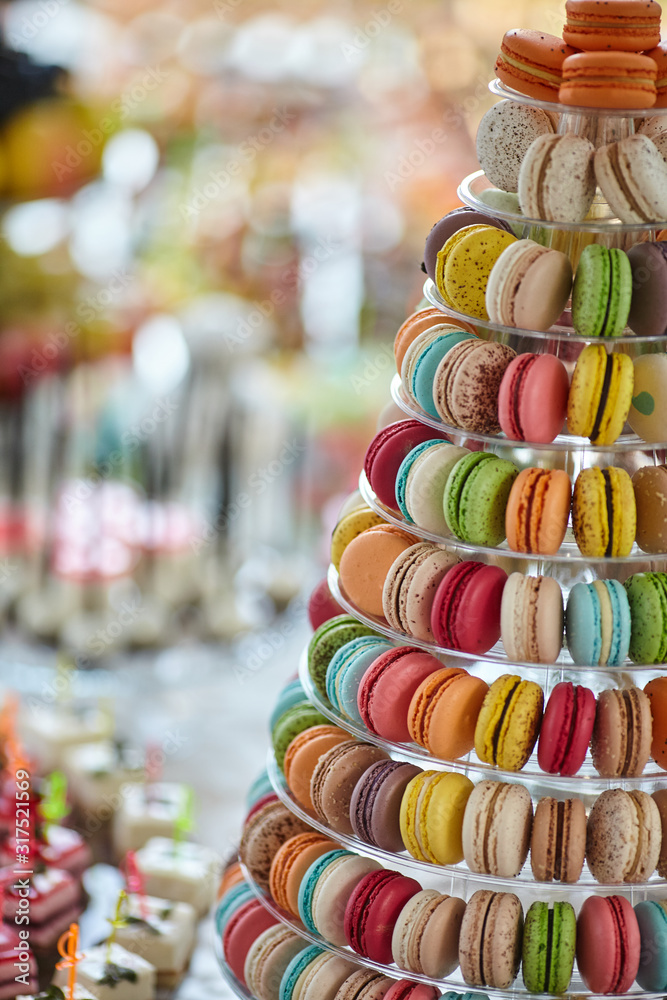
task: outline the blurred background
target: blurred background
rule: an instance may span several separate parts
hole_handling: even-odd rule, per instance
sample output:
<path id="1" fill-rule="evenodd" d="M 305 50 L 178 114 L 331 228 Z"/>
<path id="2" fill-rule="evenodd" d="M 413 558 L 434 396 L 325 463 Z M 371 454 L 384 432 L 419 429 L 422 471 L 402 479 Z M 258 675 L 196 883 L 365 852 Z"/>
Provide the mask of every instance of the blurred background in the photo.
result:
<path id="1" fill-rule="evenodd" d="M 393 334 L 421 299 L 423 241 L 432 223 L 457 205 L 458 181 L 477 166 L 473 142 L 478 120 L 494 100 L 486 89 L 504 30 L 520 25 L 560 33 L 564 5 L 554 0 L 337 0 L 20 0 L 0 3 L 0 595 L 2 686 L 47 703 L 64 663 L 68 666 L 67 698 L 114 700 L 117 732 L 143 744 L 175 727 L 183 738 L 165 766 L 167 775 L 193 784 L 199 800 L 199 837 L 226 853 L 239 833 L 246 783 L 263 765 L 268 738 L 266 718 L 279 687 L 295 672 L 307 633 L 306 598 L 328 565 L 327 539 L 344 496 L 354 489 L 367 443 L 389 398 Z"/>

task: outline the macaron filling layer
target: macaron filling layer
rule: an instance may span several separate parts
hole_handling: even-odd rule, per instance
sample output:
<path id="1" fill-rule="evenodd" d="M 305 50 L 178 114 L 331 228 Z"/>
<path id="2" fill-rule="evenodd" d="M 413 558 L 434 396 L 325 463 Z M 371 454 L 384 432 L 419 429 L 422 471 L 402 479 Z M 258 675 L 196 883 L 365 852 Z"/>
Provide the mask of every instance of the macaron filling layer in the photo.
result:
<path id="1" fill-rule="evenodd" d="M 506 695 L 504 705 L 498 718 L 495 730 L 492 738 L 493 760 L 497 761 L 499 745 L 502 730 L 504 721 L 510 709 L 515 692 L 521 683 L 521 679 L 517 678 L 515 682 Z"/>
<path id="2" fill-rule="evenodd" d="M 546 70 L 540 69 L 533 65 L 523 62 L 508 54 L 504 48 L 501 48 L 501 56 L 508 64 L 522 72 L 528 73 L 555 85 L 559 86 L 562 80 L 561 76 L 547 72 Z"/>
<path id="3" fill-rule="evenodd" d="M 637 23 L 631 18 L 625 18 L 613 23 L 599 21 L 592 15 L 590 20 L 581 20 L 567 17 L 567 28 L 591 28 L 616 31 L 620 30 L 624 32 L 628 30 L 649 30 L 655 27 L 656 22 L 646 23 Z"/>
<path id="4" fill-rule="evenodd" d="M 603 418 L 609 395 L 610 387 L 613 374 L 613 354 L 607 354 L 605 365 L 605 369 L 598 407 L 593 427 L 589 436 L 591 441 L 595 441 L 599 435 Z"/>

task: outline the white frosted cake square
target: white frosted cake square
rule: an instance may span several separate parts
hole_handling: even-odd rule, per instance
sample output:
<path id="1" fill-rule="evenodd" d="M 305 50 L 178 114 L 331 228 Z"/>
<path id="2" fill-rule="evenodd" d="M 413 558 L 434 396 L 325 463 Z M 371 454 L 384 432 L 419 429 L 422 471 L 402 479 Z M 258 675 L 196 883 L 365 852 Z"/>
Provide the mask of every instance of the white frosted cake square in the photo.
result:
<path id="1" fill-rule="evenodd" d="M 189 903 L 199 915 L 205 914 L 213 903 L 222 867 L 220 857 L 210 848 L 191 842 L 178 842 L 164 837 L 154 837 L 137 854 L 137 866 L 145 878 L 146 892 L 151 895 L 171 900 Z"/>
<path id="2" fill-rule="evenodd" d="M 185 784 L 165 782 L 156 782 L 147 784 L 123 785 L 120 792 L 122 801 L 113 821 L 113 844 L 117 856 L 122 858 L 128 850 L 137 850 L 142 847 L 153 837 L 171 837 L 174 833 L 176 821 L 187 806 L 189 790 Z"/>
<path id="3" fill-rule="evenodd" d="M 109 739 L 79 745 L 66 749 L 63 759 L 63 769 L 68 778 L 68 788 L 74 800 L 82 809 L 94 811 L 99 822 L 109 821 L 121 804 L 120 792 L 123 785 L 142 783 L 145 776 L 143 752 L 135 748 L 126 747 Z"/>
<path id="4" fill-rule="evenodd" d="M 116 941 L 128 950 L 138 953 L 156 967 L 158 986 L 172 989 L 179 981 L 188 965 L 195 941 L 197 916 L 193 907 L 187 903 L 171 901 L 150 896 L 141 897 L 132 893 L 128 898 L 122 917 L 130 920 L 116 931 Z"/>
<path id="5" fill-rule="evenodd" d="M 85 950 L 85 954 L 77 966 L 77 980 L 82 986 L 91 990 L 96 1000 L 153 1000 L 156 988 L 156 970 L 150 963 L 140 956 L 131 952 L 114 942 L 111 947 L 110 964 L 107 963 L 107 944 Z M 62 988 L 67 982 L 68 971 L 64 969 L 55 971 L 53 982 Z"/>
<path id="6" fill-rule="evenodd" d="M 37 757 L 41 772 L 47 772 L 63 766 L 65 753 L 70 747 L 80 744 L 112 739 L 114 724 L 111 712 L 95 706 L 75 706 L 69 703 L 61 705 L 44 705 L 29 698 L 19 720 L 19 731 L 29 752 Z"/>

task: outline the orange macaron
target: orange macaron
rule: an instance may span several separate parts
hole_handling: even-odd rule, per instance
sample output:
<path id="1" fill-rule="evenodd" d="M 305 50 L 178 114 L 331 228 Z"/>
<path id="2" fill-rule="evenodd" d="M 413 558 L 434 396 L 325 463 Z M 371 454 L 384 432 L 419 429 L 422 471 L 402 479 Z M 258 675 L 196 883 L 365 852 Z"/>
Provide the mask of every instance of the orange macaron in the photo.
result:
<path id="1" fill-rule="evenodd" d="M 667 107 L 667 41 L 664 41 L 654 48 L 644 54 L 656 63 L 657 69 L 656 85 L 657 97 L 655 106 L 661 108 Z"/>
<path id="2" fill-rule="evenodd" d="M 559 101 L 564 104 L 587 107 L 641 109 L 653 107 L 656 102 L 657 64 L 649 56 L 633 52 L 615 51 L 579 52 L 568 57 L 563 64 L 563 78 L 559 93 Z"/>
<path id="3" fill-rule="evenodd" d="M 446 318 L 441 311 L 433 307 L 421 309 L 414 313 L 406 319 L 397 332 L 394 343 L 394 354 L 397 370 L 400 375 L 404 357 L 409 347 L 419 335 L 432 327 L 442 324 Z"/>
<path id="4" fill-rule="evenodd" d="M 569 476 L 562 470 L 547 470 L 539 468 L 528 468 L 520 472 L 511 489 L 506 510 L 506 531 L 508 544 L 512 551 L 545 554 L 556 554 L 564 538 L 571 506 L 572 487 Z"/>
<path id="5" fill-rule="evenodd" d="M 394 525 L 384 524 L 367 529 L 352 540 L 344 551 L 340 563 L 339 575 L 342 588 L 347 596 L 362 612 L 382 618 L 384 614 L 382 596 L 385 579 L 393 563 L 401 553 L 420 540 Z"/>
<path id="6" fill-rule="evenodd" d="M 298 918 L 298 896 L 301 880 L 310 866 L 324 854 L 337 849 L 340 845 L 324 835 L 314 831 L 296 834 L 283 843 L 274 856 L 271 864 L 269 876 L 269 891 L 277 905 L 287 912 Z"/>
<path id="7" fill-rule="evenodd" d="M 563 40 L 573 47 L 587 51 L 611 51 L 643 52 L 657 45 L 660 40 L 661 5 L 653 0 L 566 0 L 566 22 L 563 29 Z"/>
<path id="8" fill-rule="evenodd" d="M 284 772 L 287 785 L 295 799 L 307 810 L 314 814 L 314 808 L 310 792 L 310 783 L 313 771 L 320 757 L 333 747 L 349 739 L 349 734 L 334 725 L 321 724 L 310 727 L 298 734 L 288 745 L 284 760 Z"/>
<path id="9" fill-rule="evenodd" d="M 562 78 L 562 68 L 565 58 L 577 52 L 560 38 L 543 32 L 527 29 L 511 29 L 505 33 L 495 67 L 498 78 L 507 86 L 519 92 L 540 100 L 557 102 L 559 88 Z"/>

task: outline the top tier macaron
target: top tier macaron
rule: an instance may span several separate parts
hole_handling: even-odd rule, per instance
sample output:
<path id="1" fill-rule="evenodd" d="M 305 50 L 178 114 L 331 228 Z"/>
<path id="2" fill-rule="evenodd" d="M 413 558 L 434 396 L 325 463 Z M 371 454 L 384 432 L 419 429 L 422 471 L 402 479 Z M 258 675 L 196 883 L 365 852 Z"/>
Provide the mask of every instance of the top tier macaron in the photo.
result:
<path id="1" fill-rule="evenodd" d="M 513 28 L 505 34 L 496 64 L 496 74 L 503 83 L 514 90 L 540 100 L 582 107 L 618 109 L 647 109 L 653 107 L 667 107 L 667 53 L 660 43 L 661 6 L 654 0 L 566 0 L 566 21 L 561 38 L 543 32 Z"/>

